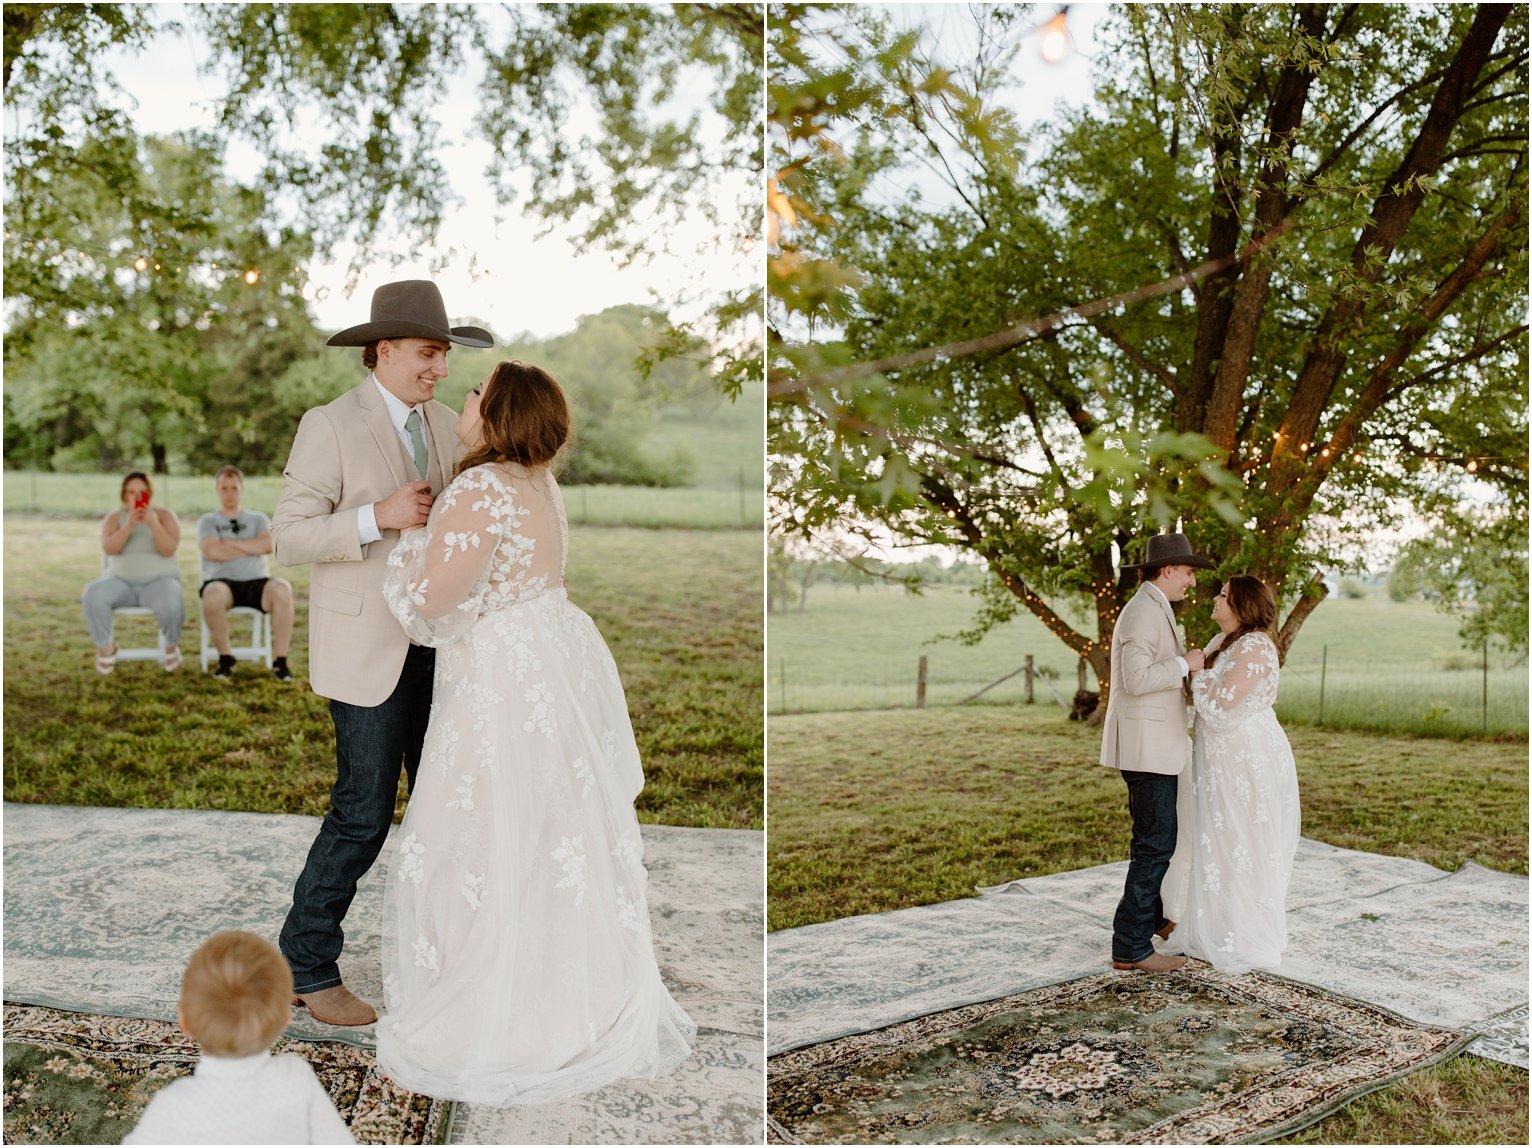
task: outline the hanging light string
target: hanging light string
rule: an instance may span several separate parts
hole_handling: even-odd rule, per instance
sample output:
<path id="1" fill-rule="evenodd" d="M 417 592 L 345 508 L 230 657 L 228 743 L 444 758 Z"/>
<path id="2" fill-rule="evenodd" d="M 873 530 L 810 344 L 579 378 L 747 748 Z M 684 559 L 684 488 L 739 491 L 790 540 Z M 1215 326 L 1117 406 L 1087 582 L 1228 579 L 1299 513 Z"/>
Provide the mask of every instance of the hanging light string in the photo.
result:
<path id="1" fill-rule="evenodd" d="M 36 239 L 19 235 L 11 229 L 5 229 L 4 236 L 6 243 L 19 245 L 22 249 L 50 253 L 53 257 L 63 260 L 86 262 L 101 271 L 130 270 L 140 274 L 157 273 L 183 274 L 193 269 L 219 273 L 225 280 L 238 277 L 248 285 L 255 285 L 267 272 L 260 267 L 187 257 L 163 249 L 144 252 L 127 243 L 117 250 L 78 244 L 66 244 L 56 238 Z M 294 264 L 293 274 L 304 275 L 302 267 Z"/>
<path id="2" fill-rule="evenodd" d="M 1504 456 L 1461 454 L 1449 454 L 1417 447 L 1394 436 L 1374 436 L 1370 441 L 1389 439 L 1412 457 L 1433 465 L 1460 466 L 1471 474 L 1490 463 L 1507 463 L 1521 470 L 1528 469 L 1528 456 Z M 1276 430 L 1267 439 L 1272 445 L 1270 453 L 1260 453 L 1242 460 L 1232 470 L 1242 474 L 1247 485 L 1254 471 L 1275 461 L 1277 449 L 1288 436 Z M 1289 448 L 1298 454 L 1320 460 L 1328 460 L 1338 453 L 1332 446 L 1316 441 L 1301 441 Z M 1351 461 L 1357 463 L 1364 461 L 1364 453 L 1360 450 L 1352 450 Z"/>

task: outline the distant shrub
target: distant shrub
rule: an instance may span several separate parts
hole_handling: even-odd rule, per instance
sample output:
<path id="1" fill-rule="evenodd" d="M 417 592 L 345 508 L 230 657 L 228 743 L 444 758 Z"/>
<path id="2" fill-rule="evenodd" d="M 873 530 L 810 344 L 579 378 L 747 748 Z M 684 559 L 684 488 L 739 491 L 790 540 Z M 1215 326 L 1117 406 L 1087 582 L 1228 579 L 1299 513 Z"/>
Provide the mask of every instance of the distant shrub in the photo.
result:
<path id="1" fill-rule="evenodd" d="M 1449 653 L 1438 658 L 1437 663 L 1438 668 L 1445 671 L 1461 671 L 1481 669 L 1483 663 L 1480 655 L 1472 652 L 1462 651 Z"/>

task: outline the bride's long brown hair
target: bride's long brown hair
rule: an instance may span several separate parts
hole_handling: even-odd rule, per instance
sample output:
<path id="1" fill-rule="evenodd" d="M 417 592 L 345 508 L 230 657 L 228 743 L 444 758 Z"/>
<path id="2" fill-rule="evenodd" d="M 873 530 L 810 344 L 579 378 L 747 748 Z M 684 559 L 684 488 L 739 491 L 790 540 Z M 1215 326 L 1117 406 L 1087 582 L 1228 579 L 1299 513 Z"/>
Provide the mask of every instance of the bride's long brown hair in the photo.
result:
<path id="1" fill-rule="evenodd" d="M 519 361 L 499 361 L 480 391 L 481 443 L 469 451 L 458 467 L 458 473 L 485 463 L 508 461 L 531 467 L 551 464 L 570 436 L 571 420 L 568 398 L 556 380 L 543 368 Z"/>
<path id="2" fill-rule="evenodd" d="M 1218 657 L 1239 638 L 1249 633 L 1265 633 L 1282 656 L 1275 629 L 1278 608 L 1271 588 L 1255 576 L 1241 574 L 1232 576 L 1222 585 L 1226 601 L 1237 622 L 1236 630 L 1207 657 L 1205 665 L 1211 667 Z"/>

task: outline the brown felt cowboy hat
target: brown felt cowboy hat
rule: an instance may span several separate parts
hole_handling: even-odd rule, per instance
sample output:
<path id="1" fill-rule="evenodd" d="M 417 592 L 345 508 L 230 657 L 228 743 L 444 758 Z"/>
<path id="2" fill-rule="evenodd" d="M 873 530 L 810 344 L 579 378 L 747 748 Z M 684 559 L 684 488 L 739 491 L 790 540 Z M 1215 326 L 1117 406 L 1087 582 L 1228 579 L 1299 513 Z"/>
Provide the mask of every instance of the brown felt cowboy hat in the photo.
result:
<path id="1" fill-rule="evenodd" d="M 372 297 L 370 322 L 342 330 L 327 340 L 328 346 L 364 346 L 377 340 L 410 337 L 440 340 L 480 348 L 494 346 L 491 334 L 482 328 L 470 326 L 450 327 L 441 293 L 435 284 L 428 280 L 407 280 L 384 284 L 375 290 Z"/>
<path id="2" fill-rule="evenodd" d="M 1123 564 L 1121 569 L 1134 569 L 1178 565 L 1184 565 L 1203 568 L 1214 568 L 1217 563 L 1193 553 L 1189 540 L 1182 532 L 1150 536 L 1145 560 L 1139 563 Z"/>

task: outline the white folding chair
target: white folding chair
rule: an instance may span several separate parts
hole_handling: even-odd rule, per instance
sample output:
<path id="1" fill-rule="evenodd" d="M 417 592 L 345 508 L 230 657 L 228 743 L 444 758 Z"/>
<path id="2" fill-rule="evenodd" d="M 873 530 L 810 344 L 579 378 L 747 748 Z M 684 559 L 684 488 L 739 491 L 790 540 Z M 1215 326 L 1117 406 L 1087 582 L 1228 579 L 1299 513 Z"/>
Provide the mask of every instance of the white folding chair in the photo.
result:
<path id="1" fill-rule="evenodd" d="M 255 608 L 236 605 L 228 610 L 229 616 L 231 645 L 230 652 L 237 660 L 262 660 L 269 670 L 273 665 L 273 653 L 271 623 L 270 616 Z M 201 623 L 201 647 L 200 658 L 202 671 L 207 672 L 210 664 L 216 662 L 219 652 L 212 643 L 204 611 L 199 607 Z M 251 622 L 251 636 L 249 645 L 233 645 L 234 616 L 248 616 Z"/>
<path id="2" fill-rule="evenodd" d="M 143 660 L 164 661 L 164 650 L 158 645 L 151 647 L 124 647 L 119 644 L 115 658 L 118 662 Z M 155 620 L 155 614 L 150 608 L 141 606 L 121 606 L 113 609 L 114 627 L 114 641 L 116 631 L 115 620 L 120 617 L 146 617 Z M 156 637 L 158 641 L 158 631 L 156 622 Z"/>
<path id="3" fill-rule="evenodd" d="M 152 647 L 142 647 L 126 648 L 119 644 L 115 658 L 116 662 L 145 660 L 164 661 L 164 649 L 158 644 Z M 153 610 L 142 606 L 120 606 L 113 609 L 114 624 L 113 633 L 114 644 L 116 640 L 116 619 L 120 617 L 155 617 Z M 109 573 L 109 559 L 104 553 L 101 558 L 102 574 Z M 161 640 L 156 627 L 156 642 Z"/>

